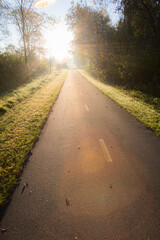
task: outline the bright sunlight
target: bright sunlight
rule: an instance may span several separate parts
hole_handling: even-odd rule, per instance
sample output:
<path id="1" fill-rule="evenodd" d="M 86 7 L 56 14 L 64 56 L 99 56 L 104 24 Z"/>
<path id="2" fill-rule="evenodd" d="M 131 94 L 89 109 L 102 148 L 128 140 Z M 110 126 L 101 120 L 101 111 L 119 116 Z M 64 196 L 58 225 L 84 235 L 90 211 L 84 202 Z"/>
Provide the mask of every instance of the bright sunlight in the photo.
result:
<path id="1" fill-rule="evenodd" d="M 37 2 L 36 2 L 34 6 L 36 7 L 34 8 L 42 8 L 46 6 L 50 5 L 56 2 L 56 0 L 41 0 Z"/>
<path id="2" fill-rule="evenodd" d="M 49 31 L 48 32 L 46 35 L 47 47 L 49 55 L 50 56 L 52 56 L 56 58 L 56 60 L 61 61 L 64 59 L 65 59 L 70 55 L 69 50 L 70 50 L 71 42 L 73 39 L 73 34 L 67 30 L 67 27 L 62 23 L 55 25 L 54 29 Z"/>

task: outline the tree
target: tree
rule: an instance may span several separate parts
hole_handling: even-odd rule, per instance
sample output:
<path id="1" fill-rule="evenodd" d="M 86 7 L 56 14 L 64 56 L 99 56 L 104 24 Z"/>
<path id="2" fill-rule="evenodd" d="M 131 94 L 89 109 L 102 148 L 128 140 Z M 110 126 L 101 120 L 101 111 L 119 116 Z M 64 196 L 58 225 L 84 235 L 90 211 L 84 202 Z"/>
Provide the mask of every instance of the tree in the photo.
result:
<path id="1" fill-rule="evenodd" d="M 55 24 L 59 22 L 59 19 L 58 19 L 53 16 L 48 16 L 47 18 L 48 28 L 50 32 L 52 32 Z M 53 61 L 52 63 L 53 57 L 51 56 L 52 52 L 52 46 L 50 46 L 49 53 L 50 57 L 49 55 L 49 61 L 50 75 L 52 72 L 52 67 Z"/>
<path id="2" fill-rule="evenodd" d="M 127 81 L 130 79 L 130 84 L 137 86 L 137 84 L 141 85 L 141 89 L 146 89 L 150 91 L 158 93 L 160 84 L 160 49 L 159 45 L 160 39 L 160 0 L 133 0 L 135 1 L 127 0 L 121 0 L 118 4 L 119 8 L 123 14 L 123 16 L 120 21 L 118 25 L 117 33 L 121 36 L 124 35 L 118 41 L 124 56 L 126 64 L 122 71 L 124 74 L 127 70 L 128 74 L 127 75 L 121 74 L 126 77 Z"/>
<path id="3" fill-rule="evenodd" d="M 160 0 L 108 0 L 99 0 L 91 1 L 79 0 L 77 4 L 73 2 L 68 14 L 67 19 L 68 24 L 74 33 L 74 47 L 76 59 L 78 59 L 78 63 L 82 65 L 81 63 L 90 65 L 90 70 L 96 77 L 116 85 L 121 85 L 128 88 L 135 89 L 152 94 L 155 96 L 159 96 L 160 88 L 160 48 L 159 44 L 160 40 Z M 108 5 L 115 3 L 120 16 L 120 20 L 116 26 L 112 26 L 110 22 L 106 11 Z"/>
<path id="4" fill-rule="evenodd" d="M 2 39 L 2 36 L 4 36 L 8 35 L 8 30 L 6 24 L 7 20 L 6 16 L 7 10 L 8 9 L 4 1 L 0 0 L 0 37 L 1 35 L 0 40 Z"/>
<path id="5" fill-rule="evenodd" d="M 23 45 L 25 64 L 29 66 L 29 58 L 32 53 L 33 52 L 38 50 L 37 47 L 42 38 L 42 29 L 46 19 L 44 14 L 41 14 L 37 12 L 35 6 L 34 8 L 35 0 L 12 0 L 12 1 L 11 5 L 7 0 L 6 1 L 8 4 L 10 12 L 9 13 L 10 18 L 12 22 L 16 26 L 21 38 Z"/>
<path id="6" fill-rule="evenodd" d="M 90 65 L 90 70 L 94 72 L 95 67 L 98 66 L 101 68 L 102 64 L 100 64 L 102 59 L 106 61 L 107 51 L 108 47 L 107 45 L 109 41 L 109 35 L 107 39 L 105 34 L 108 34 L 111 28 L 110 25 L 110 20 L 108 16 L 109 15 L 104 15 L 103 12 L 84 5 L 76 4 L 73 3 L 69 13 L 66 19 L 69 26 L 74 33 L 75 36 L 74 41 L 74 45 L 75 49 L 80 55 L 84 55 L 89 61 Z"/>

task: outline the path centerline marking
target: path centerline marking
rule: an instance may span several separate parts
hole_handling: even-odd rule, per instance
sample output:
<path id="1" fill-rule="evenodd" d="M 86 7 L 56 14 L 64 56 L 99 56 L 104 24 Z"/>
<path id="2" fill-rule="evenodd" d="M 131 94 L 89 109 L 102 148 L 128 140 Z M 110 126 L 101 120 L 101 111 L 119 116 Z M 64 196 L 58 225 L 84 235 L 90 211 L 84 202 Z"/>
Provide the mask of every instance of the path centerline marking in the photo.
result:
<path id="1" fill-rule="evenodd" d="M 87 110 L 89 113 L 89 109 L 87 105 L 85 105 L 86 112 Z"/>
<path id="2" fill-rule="evenodd" d="M 112 159 L 107 148 L 105 143 L 103 139 L 99 139 L 99 143 L 102 150 L 104 154 L 106 159 L 108 162 L 112 162 Z"/>

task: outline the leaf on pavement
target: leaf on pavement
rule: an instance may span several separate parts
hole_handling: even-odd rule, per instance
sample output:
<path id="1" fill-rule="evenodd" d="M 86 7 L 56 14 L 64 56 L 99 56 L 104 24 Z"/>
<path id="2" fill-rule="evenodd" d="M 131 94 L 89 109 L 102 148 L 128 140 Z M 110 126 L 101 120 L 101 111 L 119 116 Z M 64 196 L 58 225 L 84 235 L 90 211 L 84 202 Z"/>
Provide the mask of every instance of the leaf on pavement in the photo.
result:
<path id="1" fill-rule="evenodd" d="M 9 229 L 4 228 L 1 228 L 1 232 L 3 233 L 7 231 Z"/>
<path id="2" fill-rule="evenodd" d="M 21 193 L 22 195 L 26 187 L 28 187 L 28 183 L 24 183 L 23 186 Z"/>
<path id="3" fill-rule="evenodd" d="M 70 202 L 69 198 L 66 197 L 66 206 L 69 206 L 70 204 Z"/>

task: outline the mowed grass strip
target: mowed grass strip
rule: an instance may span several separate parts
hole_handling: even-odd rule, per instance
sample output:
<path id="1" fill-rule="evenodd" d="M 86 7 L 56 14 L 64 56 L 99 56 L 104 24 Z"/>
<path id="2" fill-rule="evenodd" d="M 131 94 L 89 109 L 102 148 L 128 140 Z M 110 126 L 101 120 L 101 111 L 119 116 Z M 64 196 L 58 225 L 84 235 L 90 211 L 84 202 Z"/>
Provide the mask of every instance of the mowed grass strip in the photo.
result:
<path id="1" fill-rule="evenodd" d="M 21 171 L 23 168 L 23 164 L 27 157 L 34 144 L 40 133 L 42 127 L 50 111 L 52 106 L 56 99 L 67 75 L 67 70 L 64 70 L 52 75 L 44 75 L 36 80 L 16 90 L 16 94 L 15 92 L 10 93 L 3 97 L 3 101 L 8 101 L 8 99 L 18 96 L 21 96 L 21 101 L 15 100 L 15 106 L 13 107 L 0 117 L 1 122 L 0 123 L 0 206 L 3 206 L 8 199 L 13 189 L 16 184 Z M 34 91 L 32 94 L 28 94 L 30 90 L 32 83 L 34 86 Z"/>
<path id="2" fill-rule="evenodd" d="M 24 100 L 25 99 L 30 96 L 36 91 L 41 88 L 51 80 L 57 76 L 58 76 L 60 72 L 58 71 L 53 71 L 55 72 L 51 74 L 53 75 L 45 74 L 40 76 L 34 79 L 30 80 L 30 82 L 26 84 L 25 84 L 18 88 L 12 91 L 5 92 L 1 92 L 0 95 L 0 115 L 2 115 L 8 111 L 17 104 Z"/>
<path id="3" fill-rule="evenodd" d="M 160 98 L 154 98 L 151 96 L 146 95 L 148 94 L 144 94 L 139 91 L 135 91 L 128 90 L 118 87 L 114 87 L 107 84 L 99 81 L 92 77 L 90 74 L 83 70 L 79 70 L 81 74 L 93 84 L 106 95 L 116 102 L 119 105 L 124 109 L 131 115 L 141 122 L 144 126 L 150 129 L 158 136 L 160 136 Z"/>

